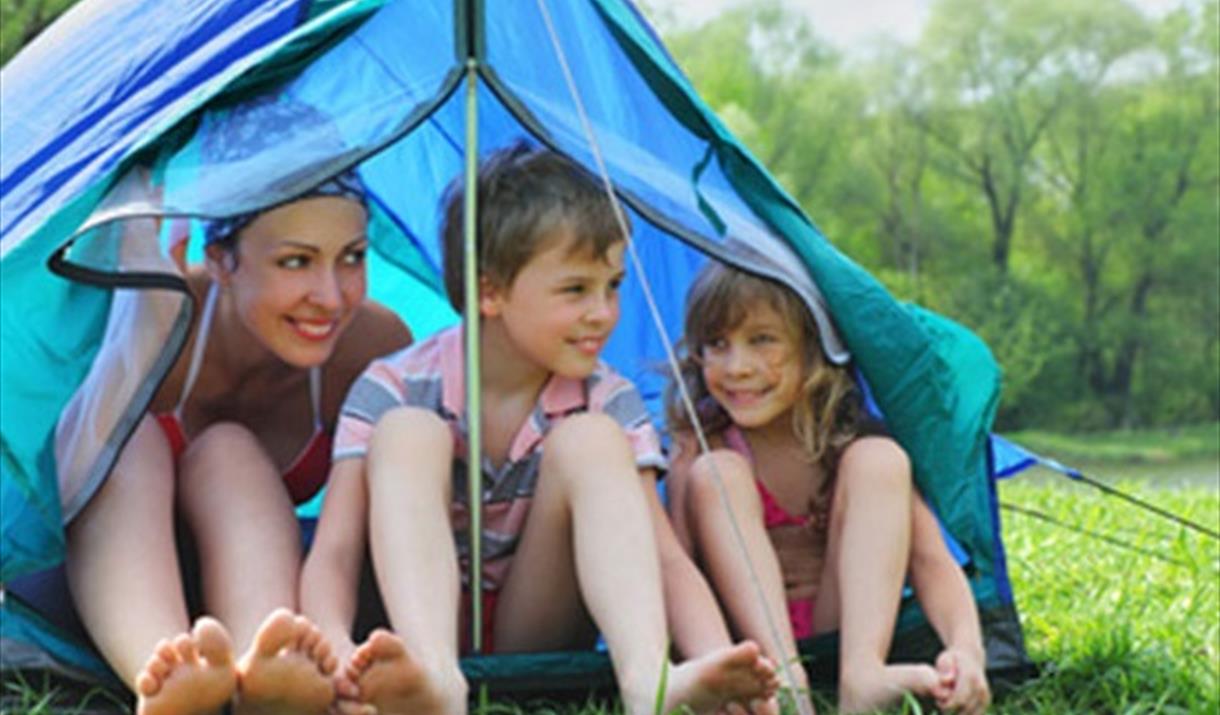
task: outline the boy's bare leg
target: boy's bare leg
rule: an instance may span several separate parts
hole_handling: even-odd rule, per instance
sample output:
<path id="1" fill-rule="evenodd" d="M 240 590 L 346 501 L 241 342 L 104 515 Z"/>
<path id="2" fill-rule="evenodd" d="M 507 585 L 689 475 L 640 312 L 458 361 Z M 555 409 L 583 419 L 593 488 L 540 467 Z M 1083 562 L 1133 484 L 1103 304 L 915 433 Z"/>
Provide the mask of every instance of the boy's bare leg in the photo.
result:
<path id="1" fill-rule="evenodd" d="M 449 427 L 433 413 L 413 408 L 399 408 L 386 413 L 376 425 L 366 461 L 369 493 L 369 537 L 374 569 L 389 619 L 398 636 L 379 630 L 355 651 L 349 664 L 360 690 L 361 700 L 377 707 L 378 715 L 461 715 L 466 712 L 467 685 L 458 665 L 457 639 L 460 586 L 457 559 L 449 514 L 451 500 L 452 436 Z"/>
<path id="2" fill-rule="evenodd" d="M 192 715 L 214 711 L 230 699 L 236 683 L 231 645 L 227 634 L 217 621 L 203 618 L 192 632 L 181 582 L 174 527 L 174 462 L 164 434 L 151 417 L 145 417 L 136 429 L 107 480 L 69 528 L 66 569 L 79 616 L 101 652 L 116 673 L 138 695 L 137 712 L 143 715 Z"/>
<path id="3" fill-rule="evenodd" d="M 912 502 L 913 494 L 909 462 L 900 448 L 889 439 L 863 438 L 850 445 L 841 459 L 833 498 L 827 558 L 814 615 L 816 631 L 841 629 L 841 654 L 839 684 L 839 702 L 842 712 L 870 711 L 894 702 L 906 691 L 921 696 L 932 695 L 940 682 L 936 671 L 929 665 L 886 665 L 910 550 Z"/>
<path id="4" fill-rule="evenodd" d="M 749 463 L 734 451 L 718 450 L 696 459 L 691 468 L 687 504 L 677 505 L 684 510 L 701 559 L 736 631 L 744 637 L 765 645 L 764 652 L 777 664 L 784 664 L 779 673 L 796 698 L 801 698 L 812 709 L 806 672 L 801 664 L 789 617 L 784 583 L 779 562 L 765 527 L 762 505 Z M 738 542 L 735 533 L 740 533 L 742 541 Z M 757 596 L 761 589 L 763 600 Z"/>
<path id="5" fill-rule="evenodd" d="M 290 499 L 278 471 L 251 431 L 233 423 L 216 423 L 197 436 L 180 461 L 179 506 L 194 535 L 198 549 L 205 607 L 228 625 L 239 652 L 237 713 L 323 713 L 335 696 L 330 675 L 337 664 L 314 627 L 302 617 L 294 617 L 300 564 L 299 529 Z"/>
<path id="6" fill-rule="evenodd" d="M 669 668 L 665 712 L 684 704 L 698 713 L 711 713 L 730 702 L 767 696 L 772 685 L 773 672 L 755 643 L 740 644 L 673 667 L 668 660 L 668 642 L 658 556 L 643 483 L 636 468 L 630 447 L 619 425 L 605 415 L 587 414 L 566 419 L 546 437 L 537 489 L 513 564 L 498 599 L 495 637 L 498 650 L 541 650 L 572 646 L 592 637 L 584 606 L 606 638 L 627 714 L 634 715 L 653 712 L 663 670 Z"/>

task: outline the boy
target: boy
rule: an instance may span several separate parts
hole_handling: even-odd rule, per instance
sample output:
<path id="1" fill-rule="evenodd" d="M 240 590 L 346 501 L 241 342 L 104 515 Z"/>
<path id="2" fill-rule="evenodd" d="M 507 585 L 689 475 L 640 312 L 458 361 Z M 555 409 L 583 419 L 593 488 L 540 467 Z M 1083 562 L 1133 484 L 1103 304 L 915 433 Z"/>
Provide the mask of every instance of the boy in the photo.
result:
<path id="1" fill-rule="evenodd" d="M 670 667 L 661 563 L 675 620 L 675 634 L 690 650 L 718 617 L 710 590 L 677 543 L 652 489 L 656 469 L 665 466 L 657 438 L 638 392 L 597 358 L 617 321 L 625 242 L 611 204 L 594 177 L 558 154 L 518 145 L 491 155 L 478 172 L 479 290 L 484 494 L 484 641 L 498 651 L 538 651 L 589 647 L 599 629 L 606 639 L 627 714 L 652 713 L 662 674 L 669 667 L 664 711 L 683 704 L 698 712 L 713 712 L 730 703 L 769 699 L 777 685 L 774 670 L 754 642 L 722 647 L 697 660 Z M 302 605 L 348 662 L 340 694 L 376 707 L 378 713 L 466 713 L 467 686 L 458 666 L 462 564 L 468 557 L 467 533 L 463 335 L 460 325 L 370 365 L 348 395 L 337 432 L 334 471 L 315 540 L 302 577 Z M 394 633 L 376 631 L 357 649 L 349 636 L 364 545 L 366 512 L 369 544 L 380 590 Z M 456 309 L 462 311 L 462 194 L 457 183 L 446 193 L 444 231 L 446 288 Z"/>

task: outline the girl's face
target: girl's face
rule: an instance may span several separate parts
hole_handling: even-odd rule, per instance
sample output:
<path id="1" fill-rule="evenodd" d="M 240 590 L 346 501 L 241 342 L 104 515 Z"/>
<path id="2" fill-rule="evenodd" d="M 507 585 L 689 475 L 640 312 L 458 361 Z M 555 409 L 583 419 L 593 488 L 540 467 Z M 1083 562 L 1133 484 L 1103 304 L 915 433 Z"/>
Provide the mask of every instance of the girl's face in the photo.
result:
<path id="1" fill-rule="evenodd" d="M 330 357 L 339 338 L 366 296 L 365 254 L 367 249 L 365 208 L 345 198 L 320 196 L 295 201 L 262 214 L 243 229 L 237 242 L 236 257 L 227 254 L 218 246 L 208 253 L 214 277 L 229 290 L 239 319 L 267 349 L 289 364 L 304 368 L 320 365 Z"/>
<path id="2" fill-rule="evenodd" d="M 800 397 L 803 378 L 801 338 L 775 309 L 765 301 L 758 300 L 748 307 L 745 320 L 738 325 L 709 340 L 700 351 L 703 378 L 711 396 L 725 409 L 734 423 L 743 428 L 752 429 L 769 426 L 779 418 L 789 419 L 793 407 Z"/>

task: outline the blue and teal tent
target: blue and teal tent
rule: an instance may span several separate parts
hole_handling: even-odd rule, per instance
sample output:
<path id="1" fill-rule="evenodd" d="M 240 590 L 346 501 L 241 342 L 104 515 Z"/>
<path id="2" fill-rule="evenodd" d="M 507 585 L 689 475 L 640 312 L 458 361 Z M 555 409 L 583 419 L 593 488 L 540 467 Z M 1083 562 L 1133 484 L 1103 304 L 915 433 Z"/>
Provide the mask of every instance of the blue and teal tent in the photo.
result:
<path id="1" fill-rule="evenodd" d="M 966 571 L 983 620 L 989 669 L 1020 670 L 1028 665 L 1001 544 L 995 477 L 1018 466 L 1025 455 L 996 448 L 989 433 L 999 394 L 999 371 L 987 347 L 964 328 L 914 305 L 902 304 L 834 246 L 701 100 L 638 12 L 625 0 L 84 0 L 3 68 L 0 104 L 0 313 L 2 521 L 0 581 L 10 584 L 63 561 L 65 525 L 95 492 L 179 351 L 194 307 L 169 254 L 195 218 L 223 216 L 275 204 L 343 168 L 355 166 L 371 193 L 372 296 L 397 309 L 419 337 L 457 320 L 444 298 L 440 268 L 437 200 L 448 181 L 464 171 L 470 157 L 523 138 L 561 151 L 608 178 L 632 221 L 634 249 L 642 260 L 624 288 L 622 322 L 605 356 L 658 406 L 664 350 L 660 332 L 644 308 L 643 282 L 652 288 L 668 335 L 677 336 L 685 287 L 703 262 L 713 257 L 786 282 L 803 295 L 823 326 L 825 353 L 840 363 L 851 358 L 891 430 L 911 455 L 919 486 L 950 535 Z M 51 667 L 92 679 L 107 679 L 108 669 L 87 646 L 55 628 L 33 602 L 9 590 L 0 605 L 3 668 Z M 566 679 L 582 687 L 604 685 L 610 675 L 604 654 L 474 656 L 463 662 L 471 677 L 510 689 L 551 689 Z M 913 602 L 904 605 L 895 651 L 927 654 L 926 623 Z M 830 640 L 807 644 L 816 653 L 828 652 Z"/>

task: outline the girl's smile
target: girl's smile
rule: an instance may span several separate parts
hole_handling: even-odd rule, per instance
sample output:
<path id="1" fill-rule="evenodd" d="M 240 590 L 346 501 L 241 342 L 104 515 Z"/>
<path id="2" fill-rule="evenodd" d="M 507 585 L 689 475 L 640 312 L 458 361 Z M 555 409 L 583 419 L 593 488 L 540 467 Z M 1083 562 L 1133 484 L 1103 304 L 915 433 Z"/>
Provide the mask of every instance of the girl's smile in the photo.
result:
<path id="1" fill-rule="evenodd" d="M 745 312 L 747 317 L 740 323 L 703 345 L 700 352 L 704 380 L 709 392 L 728 413 L 733 422 L 746 429 L 767 427 L 778 418 L 788 414 L 800 396 L 803 377 L 800 358 L 801 352 L 800 340 L 771 306 L 764 301 L 758 301 Z"/>

